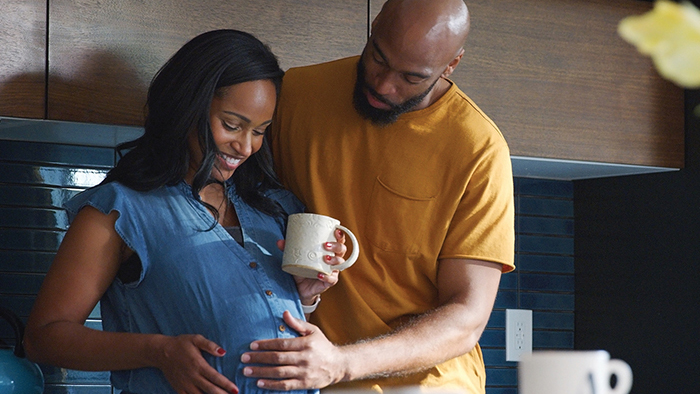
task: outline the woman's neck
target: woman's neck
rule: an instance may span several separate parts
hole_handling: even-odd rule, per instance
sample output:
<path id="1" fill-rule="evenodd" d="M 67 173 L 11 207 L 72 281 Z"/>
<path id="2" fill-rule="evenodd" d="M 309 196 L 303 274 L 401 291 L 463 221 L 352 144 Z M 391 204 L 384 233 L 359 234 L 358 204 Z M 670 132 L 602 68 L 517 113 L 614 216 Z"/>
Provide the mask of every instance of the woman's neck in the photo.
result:
<path id="1" fill-rule="evenodd" d="M 200 190 L 199 194 L 202 201 L 214 207 L 218 211 L 219 217 L 218 221 L 223 227 L 238 226 L 240 224 L 233 205 L 229 200 L 225 194 L 224 185 L 217 183 L 213 183 L 206 186 Z"/>

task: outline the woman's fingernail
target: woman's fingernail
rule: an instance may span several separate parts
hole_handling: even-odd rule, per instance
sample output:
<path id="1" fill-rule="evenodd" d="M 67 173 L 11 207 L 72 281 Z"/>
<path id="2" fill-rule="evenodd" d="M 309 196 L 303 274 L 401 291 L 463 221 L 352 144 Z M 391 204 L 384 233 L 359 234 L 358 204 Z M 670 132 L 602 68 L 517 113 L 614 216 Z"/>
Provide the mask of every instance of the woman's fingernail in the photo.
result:
<path id="1" fill-rule="evenodd" d="M 329 255 L 325 255 L 327 256 L 324 256 L 324 260 L 327 262 L 330 262 L 332 258 L 333 257 Z"/>
<path id="2" fill-rule="evenodd" d="M 249 368 L 247 367 L 243 369 L 243 374 L 246 376 L 248 376 L 252 374 L 252 370 Z"/>
<path id="3" fill-rule="evenodd" d="M 233 389 L 231 392 L 231 394 L 238 394 L 239 392 L 239 390 L 237 389 Z"/>
<path id="4" fill-rule="evenodd" d="M 333 246 L 332 245 L 330 242 L 326 242 L 328 243 L 325 243 L 325 247 L 329 249 Z"/>
<path id="5" fill-rule="evenodd" d="M 325 277 L 326 276 L 322 273 L 318 273 L 318 276 L 317 274 L 318 279 L 324 279 Z"/>
<path id="6" fill-rule="evenodd" d="M 222 356 L 226 354 L 226 352 L 223 348 L 219 348 L 216 350 L 216 354 L 217 353 Z"/>

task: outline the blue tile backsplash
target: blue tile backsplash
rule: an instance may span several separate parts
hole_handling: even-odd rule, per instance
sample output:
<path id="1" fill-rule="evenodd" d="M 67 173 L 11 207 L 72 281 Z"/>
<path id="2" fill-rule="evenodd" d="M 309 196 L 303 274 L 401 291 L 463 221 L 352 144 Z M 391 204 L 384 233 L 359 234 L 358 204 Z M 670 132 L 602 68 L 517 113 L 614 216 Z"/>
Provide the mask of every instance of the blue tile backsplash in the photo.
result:
<path id="1" fill-rule="evenodd" d="M 0 139 L 0 304 L 12 310 L 25 321 L 48 268 L 68 226 L 67 214 L 61 207 L 63 203 L 82 190 L 101 181 L 107 172 L 114 164 L 114 148 Z M 112 393 L 108 372 L 82 372 L 41 365 L 46 381 L 45 394 L 61 393 Z M 10 344 L 14 339 L 9 325 L 1 325 L 0 330 L 0 340 Z M 101 329 L 99 311 L 94 311 L 86 325 Z"/>
<path id="2" fill-rule="evenodd" d="M 505 309 L 533 309 L 533 350 L 556 349 L 574 349 L 574 236 L 573 183 L 569 181 L 557 181 L 522 178 L 514 178 L 514 185 L 516 212 L 516 270 L 502 277 L 499 291 L 489 323 L 480 341 L 484 354 L 487 371 L 487 394 L 517 394 L 517 363 L 505 361 Z"/>
<path id="3" fill-rule="evenodd" d="M 76 143 L 74 137 L 62 140 L 43 138 L 39 142 L 25 141 L 15 136 L 4 140 L 0 129 L 0 305 L 9 308 L 26 320 L 39 287 L 68 225 L 65 213 L 61 207 L 64 202 L 85 188 L 100 182 L 114 162 L 114 144 L 91 143 L 87 144 Z M 533 309 L 533 349 L 573 349 L 574 327 L 573 182 L 515 178 L 516 224 L 516 270 L 502 277 L 499 293 L 488 325 L 480 341 L 487 368 L 487 394 L 517 394 L 517 363 L 505 361 L 505 309 Z M 112 393 L 108 372 L 80 372 L 42 365 L 46 380 L 46 394 Z M 10 327 L 0 326 L 0 340 L 12 344 L 13 336 Z M 99 308 L 95 308 L 86 325 L 101 328 Z"/>

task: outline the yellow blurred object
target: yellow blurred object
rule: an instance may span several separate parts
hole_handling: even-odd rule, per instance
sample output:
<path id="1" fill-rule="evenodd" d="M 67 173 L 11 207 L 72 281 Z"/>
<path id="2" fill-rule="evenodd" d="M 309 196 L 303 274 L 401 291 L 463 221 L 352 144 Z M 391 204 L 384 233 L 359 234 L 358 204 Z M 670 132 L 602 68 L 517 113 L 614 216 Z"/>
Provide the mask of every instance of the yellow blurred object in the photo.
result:
<path id="1" fill-rule="evenodd" d="M 663 0 L 658 0 L 652 10 L 642 15 L 625 17 L 618 25 L 618 33 L 626 41 L 636 46 L 639 52 L 651 57 L 657 70 L 661 76 L 683 87 L 690 88 L 700 88 L 700 10 L 689 2 L 679 3 Z"/>

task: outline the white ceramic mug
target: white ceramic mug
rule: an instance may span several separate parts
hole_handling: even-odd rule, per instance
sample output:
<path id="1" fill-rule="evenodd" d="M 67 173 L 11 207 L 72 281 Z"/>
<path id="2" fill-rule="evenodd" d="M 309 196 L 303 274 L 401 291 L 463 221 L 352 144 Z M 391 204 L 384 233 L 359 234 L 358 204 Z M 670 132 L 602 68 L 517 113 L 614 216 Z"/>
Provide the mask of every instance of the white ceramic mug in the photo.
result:
<path id="1" fill-rule="evenodd" d="M 310 213 L 289 214 L 285 242 L 285 246 L 283 255 L 282 270 L 291 274 L 308 278 L 317 278 L 318 273 L 331 274 L 333 270 L 344 270 L 353 265 L 359 256 L 359 246 L 355 235 L 348 229 L 340 224 L 338 220 L 327 216 Z M 334 235 L 336 229 L 343 230 L 351 241 L 351 254 L 343 264 L 331 266 L 323 260 L 326 255 L 334 256 L 334 254 L 324 248 L 324 243 L 337 241 Z"/>
<path id="2" fill-rule="evenodd" d="M 609 353 L 603 350 L 579 351 L 537 351 L 522 356 L 518 366 L 519 394 L 628 394 L 632 386 L 632 370 L 626 362 L 616 359 L 610 359 Z M 614 374 L 616 378 L 615 388 L 611 387 L 611 378 Z"/>

